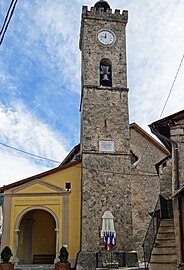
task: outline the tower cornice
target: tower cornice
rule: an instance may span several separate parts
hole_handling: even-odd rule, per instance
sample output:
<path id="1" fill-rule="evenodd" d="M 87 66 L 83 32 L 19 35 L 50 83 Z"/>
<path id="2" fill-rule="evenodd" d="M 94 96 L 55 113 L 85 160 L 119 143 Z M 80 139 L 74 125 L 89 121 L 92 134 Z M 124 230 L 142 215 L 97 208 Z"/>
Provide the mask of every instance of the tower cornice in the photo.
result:
<path id="1" fill-rule="evenodd" d="M 128 22 L 128 12 L 127 10 L 123 10 L 121 14 L 121 11 L 119 9 L 115 9 L 114 13 L 112 10 L 113 9 L 107 9 L 105 12 L 104 8 L 99 8 L 97 11 L 96 7 L 91 7 L 89 11 L 87 6 L 83 6 L 82 9 L 82 18 L 88 17 L 89 18 L 98 19 L 100 17 L 102 20 L 104 16 L 106 20 L 110 19 L 111 20 L 123 20 L 124 22 Z"/>

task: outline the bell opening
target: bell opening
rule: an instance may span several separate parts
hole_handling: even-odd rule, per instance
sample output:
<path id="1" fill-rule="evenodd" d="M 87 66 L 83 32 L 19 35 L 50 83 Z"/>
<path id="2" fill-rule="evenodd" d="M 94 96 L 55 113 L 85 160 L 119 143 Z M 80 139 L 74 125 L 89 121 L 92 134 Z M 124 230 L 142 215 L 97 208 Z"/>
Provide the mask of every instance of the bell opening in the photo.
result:
<path id="1" fill-rule="evenodd" d="M 103 86 L 112 87 L 112 65 L 110 60 L 108 59 L 102 59 L 100 63 L 100 86 Z"/>

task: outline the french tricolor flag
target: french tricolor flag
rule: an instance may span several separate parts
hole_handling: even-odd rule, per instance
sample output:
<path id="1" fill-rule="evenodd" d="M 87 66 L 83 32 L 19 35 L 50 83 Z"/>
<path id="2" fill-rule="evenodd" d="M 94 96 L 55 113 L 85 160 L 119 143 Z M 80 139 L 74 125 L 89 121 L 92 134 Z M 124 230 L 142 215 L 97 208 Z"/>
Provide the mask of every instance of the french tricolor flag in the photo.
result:
<path id="1" fill-rule="evenodd" d="M 104 232 L 104 247 L 105 245 L 106 249 L 111 250 L 115 245 L 115 240 L 114 233 L 112 232 Z"/>

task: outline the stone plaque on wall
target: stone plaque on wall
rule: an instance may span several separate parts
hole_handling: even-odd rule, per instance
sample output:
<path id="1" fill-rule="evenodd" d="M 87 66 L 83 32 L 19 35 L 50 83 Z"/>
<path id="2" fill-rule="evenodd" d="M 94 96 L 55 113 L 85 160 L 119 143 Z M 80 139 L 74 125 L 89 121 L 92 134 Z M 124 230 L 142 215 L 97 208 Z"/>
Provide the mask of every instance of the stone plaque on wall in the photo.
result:
<path id="1" fill-rule="evenodd" d="M 105 141 L 101 140 L 103 141 L 99 141 L 99 152 L 115 152 L 115 145 L 114 141 Z"/>

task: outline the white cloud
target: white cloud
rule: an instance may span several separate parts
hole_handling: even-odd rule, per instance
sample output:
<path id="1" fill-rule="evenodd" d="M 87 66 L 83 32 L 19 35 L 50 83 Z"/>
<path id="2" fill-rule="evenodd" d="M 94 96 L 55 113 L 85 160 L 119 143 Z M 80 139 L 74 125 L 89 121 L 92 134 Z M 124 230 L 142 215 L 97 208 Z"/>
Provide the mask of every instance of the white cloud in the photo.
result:
<path id="1" fill-rule="evenodd" d="M 14 155 L 14 154 L 3 151 L 1 145 L 0 148 L 0 153 L 1 167 L 1 171 L 0 186 L 6 185 L 14 182 L 31 176 L 44 171 L 48 170 L 49 168 L 45 166 L 37 165 L 32 161 L 31 160 Z"/>
<path id="2" fill-rule="evenodd" d="M 31 1 L 29 4 L 24 2 L 21 8 L 21 12 L 22 16 L 19 20 L 19 25 L 18 30 L 19 34 L 23 35 L 24 41 L 24 47 L 20 47 L 22 51 L 25 52 L 26 56 L 32 58 L 32 49 L 34 46 L 34 58 L 39 60 L 44 67 L 51 73 L 53 70 L 57 70 L 57 78 L 60 74 L 60 79 L 64 83 L 70 86 L 70 90 L 80 92 L 80 56 L 78 48 L 79 31 L 80 25 L 79 26 L 80 13 L 75 11 L 77 10 L 76 3 L 72 6 L 70 2 L 55 0 L 51 1 L 49 0 L 35 1 L 33 6 Z M 22 25 L 22 21 L 27 20 L 27 25 Z M 78 5 L 78 9 L 80 12 L 80 5 Z M 29 13 L 30 9 L 33 12 Z"/>
<path id="3" fill-rule="evenodd" d="M 6 107 L 0 104 L 0 142 L 25 151 L 30 152 L 34 154 L 54 160 L 59 161 L 63 160 L 67 153 L 65 149 L 66 144 L 64 139 L 58 137 L 56 133 L 50 129 L 47 125 L 40 122 L 36 119 L 20 104 L 14 104 L 10 107 Z M 58 166 L 60 164 L 46 162 L 35 159 L 31 156 L 22 155 L 21 153 L 14 150 L 9 149 L 4 146 L 0 145 L 1 169 L 1 175 L 0 184 L 5 184 L 4 180 L 9 182 L 20 179 L 34 174 L 49 168 Z M 27 156 L 27 160 L 22 158 Z"/>
<path id="4" fill-rule="evenodd" d="M 69 92 L 75 91 L 80 92 L 80 52 L 78 47 L 79 41 L 79 34 L 82 5 L 93 6 L 96 1 L 89 0 L 34 0 L 32 1 L 23 1 L 18 4 L 9 28 L 1 51 L 0 69 L 1 95 L 4 99 L 0 108 L 0 139 L 16 147 L 54 159 L 62 160 L 66 153 L 65 149 L 66 141 L 58 135 L 56 131 L 39 121 L 35 114 L 40 111 L 45 115 L 52 117 L 58 124 L 58 129 L 64 122 L 68 122 L 73 128 L 73 137 L 78 131 L 78 123 L 73 123 L 70 118 L 70 111 L 64 114 L 53 106 L 48 108 L 46 100 L 50 100 L 52 92 L 60 100 L 61 104 L 69 100 Z M 184 2 L 180 0 L 167 1 L 154 0 L 156 1 L 138 0 L 128 1 L 108 0 L 109 4 L 114 8 L 129 10 L 129 19 L 127 29 L 127 52 L 130 119 L 136 122 L 148 131 L 147 125 L 153 121 L 158 120 L 172 84 L 183 53 L 184 34 L 183 30 L 184 20 L 183 12 L 184 8 Z M 17 179 L 23 178 L 20 174 L 39 170 L 41 165 L 33 163 L 29 160 L 24 160 L 9 155 L 4 148 L 0 147 L 0 152 L 4 169 L 3 173 L 10 180 L 13 170 Z M 184 93 L 183 89 L 184 81 L 184 62 L 162 117 L 183 109 Z M 34 69 L 34 65 L 38 65 L 32 75 L 42 72 L 39 76 L 35 76 L 39 83 L 32 97 L 34 110 L 30 111 L 19 103 L 20 97 L 23 104 L 30 95 L 24 95 L 27 88 L 26 83 L 30 83 L 30 89 L 35 87 L 33 83 L 35 78 L 31 77 L 24 83 L 24 77 L 29 78 L 30 74 L 30 69 Z M 17 59 L 18 65 L 12 66 L 17 56 L 21 57 Z M 8 99 L 12 107 L 7 107 L 6 101 Z M 73 108 L 73 104 L 68 104 L 68 107 Z M 39 111 L 39 107 L 44 107 L 44 113 L 43 109 Z M 46 77 L 46 84 L 42 84 Z M 38 66 L 42 67 L 38 71 Z M 69 134 L 64 134 L 65 138 Z M 20 88 L 18 83 L 22 84 Z"/>

